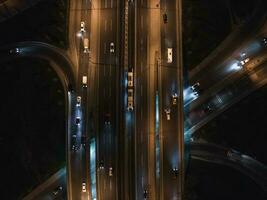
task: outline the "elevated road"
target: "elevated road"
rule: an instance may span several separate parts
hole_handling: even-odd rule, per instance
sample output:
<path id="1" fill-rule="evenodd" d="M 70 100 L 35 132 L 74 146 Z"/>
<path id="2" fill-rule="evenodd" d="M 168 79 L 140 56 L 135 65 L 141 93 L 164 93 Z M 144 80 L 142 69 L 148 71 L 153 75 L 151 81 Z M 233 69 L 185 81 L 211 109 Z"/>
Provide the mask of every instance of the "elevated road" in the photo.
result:
<path id="1" fill-rule="evenodd" d="M 228 166 L 234 168 L 250 178 L 263 189 L 266 193 L 267 195 L 267 167 L 263 164 L 254 159 L 249 156 L 242 154 L 238 152 L 234 152 L 230 154 L 232 150 L 224 147 L 213 144 L 207 143 L 191 143 L 191 155 L 192 159 L 196 159 Z"/>

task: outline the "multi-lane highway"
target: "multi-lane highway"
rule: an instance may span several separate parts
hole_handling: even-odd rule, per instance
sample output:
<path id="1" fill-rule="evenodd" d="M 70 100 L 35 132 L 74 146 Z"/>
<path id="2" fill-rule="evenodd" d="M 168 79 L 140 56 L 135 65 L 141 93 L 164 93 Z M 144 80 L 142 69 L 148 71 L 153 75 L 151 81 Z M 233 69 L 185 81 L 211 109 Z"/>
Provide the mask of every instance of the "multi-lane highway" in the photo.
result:
<path id="1" fill-rule="evenodd" d="M 69 78 L 74 91 L 67 96 L 68 105 L 67 170 L 67 183 L 69 199 L 153 199 L 181 199 L 183 183 L 183 147 L 184 139 L 181 135 L 182 123 L 177 123 L 182 120 L 179 90 L 181 83 L 178 79 L 181 50 L 179 1 L 134 1 L 126 1 L 124 6 L 117 0 L 91 0 L 76 1 L 70 0 L 69 36 L 70 46 L 68 53 L 75 66 L 62 72 L 59 68 L 55 68 L 60 75 L 67 74 L 62 79 L 66 89 L 70 89 Z M 185 96 L 186 104 L 191 105 L 189 126 L 199 127 L 200 122 L 207 121 L 215 115 L 216 111 L 226 107 L 234 97 L 243 97 L 245 88 L 255 88 L 255 81 L 261 85 L 265 80 L 265 44 L 263 39 L 265 32 L 264 27 L 255 41 L 251 40 L 239 46 L 233 55 L 211 67 L 206 71 L 197 73 L 191 79 L 191 84 L 200 83 L 201 90 L 196 92 L 189 88 L 185 88 Z M 17 56 L 17 47 L 20 55 L 29 55 L 34 51 L 41 51 L 40 57 L 53 57 L 54 49 L 42 56 L 43 50 L 33 44 L 29 47 L 17 45 L 11 47 L 12 53 Z M 132 71 L 134 75 L 134 111 L 127 109 L 127 96 L 129 96 L 129 85 L 127 73 Z M 55 57 L 63 66 L 69 59 L 62 59 Z M 240 80 L 237 85 L 231 84 L 235 80 Z M 125 5 L 129 5 L 126 12 Z"/>

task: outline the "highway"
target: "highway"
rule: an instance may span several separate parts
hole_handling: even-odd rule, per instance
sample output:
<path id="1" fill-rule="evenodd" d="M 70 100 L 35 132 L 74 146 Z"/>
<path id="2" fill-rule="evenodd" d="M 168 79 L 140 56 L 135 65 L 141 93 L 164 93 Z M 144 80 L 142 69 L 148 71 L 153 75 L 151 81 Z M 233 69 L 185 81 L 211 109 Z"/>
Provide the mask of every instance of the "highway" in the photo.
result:
<path id="1" fill-rule="evenodd" d="M 73 93 L 66 94 L 68 124 L 67 143 L 67 183 L 69 199 L 97 199 L 101 200 L 126 199 L 146 199 L 146 192 L 150 199 L 181 199 L 181 194 L 183 182 L 183 157 L 182 153 L 184 139 L 176 132 L 182 128 L 178 126 L 180 118 L 178 102 L 173 104 L 173 95 L 179 94 L 179 82 L 177 78 L 180 52 L 179 23 L 177 23 L 177 6 L 174 1 L 145 1 L 129 1 L 129 37 L 127 55 L 120 52 L 121 47 L 122 29 L 120 25 L 123 8 L 118 0 L 88 0 L 78 1 L 70 0 L 69 37 L 70 46 L 68 53 L 70 60 L 63 51 L 43 43 L 33 42 L 25 42 L 13 45 L 0 49 L 3 60 L 18 56 L 29 56 L 44 58 L 50 61 L 57 72 L 67 92 L 72 84 Z M 259 29 L 257 23 L 254 28 L 258 32 L 254 35 L 248 34 L 240 40 L 233 52 L 229 51 L 225 57 L 217 60 L 214 65 L 197 72 L 190 79 L 191 85 L 199 81 L 201 90 L 196 96 L 190 88 L 184 88 L 185 107 L 190 106 L 190 120 L 186 121 L 186 132 L 191 134 L 197 129 L 212 119 L 224 110 L 257 88 L 267 83 L 265 62 L 267 58 L 266 53 L 266 46 L 262 39 L 266 36 L 266 25 Z M 135 97 L 134 111 L 128 111 L 126 103 L 127 93 L 125 89 L 127 84 L 127 72 L 133 69 L 134 73 Z M 85 54 L 84 39 L 89 38 L 89 52 Z M 87 76 L 87 87 L 83 87 L 82 81 L 83 76 Z M 172 49 L 172 60 L 167 56 L 168 47 Z M 81 106 L 76 106 L 77 96 L 81 96 Z M 81 31 L 81 21 L 85 22 L 85 31 Z M 44 199 L 50 198 L 52 185 Z M 128 58 L 127 65 L 122 65 L 124 57 Z M 86 183 L 86 191 L 82 191 L 82 183 Z M 75 140 L 77 151 L 72 149 Z M 77 117 L 81 118 L 81 122 L 76 124 Z M 246 58 L 250 59 L 244 64 L 240 65 Z M 15 52 L 18 47 L 20 52 Z"/>
<path id="2" fill-rule="evenodd" d="M 265 76 L 265 67 L 266 63 L 267 55 L 266 47 L 262 41 L 263 35 L 255 40 L 252 40 L 251 44 L 257 44 L 257 48 L 255 48 L 248 58 L 251 59 L 242 67 L 236 69 L 234 73 L 223 79 L 213 83 L 209 88 L 203 90 L 197 99 L 190 103 L 190 119 L 187 120 L 187 130 L 191 127 L 191 133 L 199 128 L 214 117 L 221 112 L 214 114 L 217 109 L 222 111 L 225 110 L 226 106 L 229 107 L 230 103 L 233 99 L 237 99 L 234 102 L 238 99 L 240 99 L 247 95 L 252 91 L 264 84 Z M 205 117 L 210 114 L 212 114 L 212 118 Z M 186 92 L 191 92 L 189 87 Z M 229 66 L 224 66 L 225 69 L 229 68 Z M 224 108 L 223 110 L 218 108 Z M 201 120 L 202 122 L 198 124 Z"/>
<path id="3" fill-rule="evenodd" d="M 134 9 L 135 23 L 135 29 L 136 29 L 134 34 L 135 38 L 134 67 L 135 65 L 134 73 L 135 77 L 134 81 L 135 89 L 135 128 L 134 126 L 135 132 L 134 144 L 135 152 L 135 199 L 143 199 L 145 189 L 148 190 L 149 196 L 152 200 L 154 195 L 153 190 L 153 184 L 149 183 L 148 178 L 148 170 L 151 170 L 152 177 L 154 174 L 154 165 L 149 165 L 148 155 L 151 150 L 149 150 L 149 137 L 151 132 L 152 137 L 154 136 L 153 132 L 154 128 L 153 124 L 154 112 L 154 98 L 151 99 L 151 104 L 149 105 L 149 97 L 148 93 L 149 89 L 149 67 L 148 40 L 148 28 L 149 30 L 148 22 L 149 20 L 148 1 L 144 0 L 145 1 L 136 1 L 134 5 Z M 153 106 L 152 107 L 151 114 L 149 111 L 151 108 L 148 106 Z M 154 150 L 154 144 L 152 147 L 152 154 Z M 152 127 L 148 126 L 150 122 L 152 125 Z"/>
<path id="4" fill-rule="evenodd" d="M 97 128 L 97 165 L 98 195 L 98 199 L 109 200 L 114 199 L 118 199 L 117 179 L 118 173 L 118 162 L 117 145 L 119 128 L 118 113 L 119 92 L 118 88 L 120 67 L 119 63 L 120 49 L 118 48 L 120 44 L 119 28 L 120 23 L 119 18 L 119 1 L 111 0 L 101 0 L 97 8 L 95 5 L 94 9 L 98 8 L 100 18 L 99 23 L 98 36 L 99 45 L 97 53 L 97 62 L 93 63 L 92 67 L 95 67 L 98 81 L 96 88 L 98 98 L 96 103 L 98 104 L 98 116 L 96 124 Z M 90 40 L 96 39 L 95 37 Z"/>
<path id="5" fill-rule="evenodd" d="M 180 45 L 181 41 L 181 37 L 177 37 L 181 25 L 175 20 L 179 20 L 178 16 L 180 15 L 177 4 L 180 1 L 165 1 L 167 0 L 161 2 L 161 17 L 162 15 L 161 24 L 161 63 L 159 69 L 159 99 L 160 105 L 159 114 L 161 121 L 160 134 L 161 168 L 160 172 L 161 178 L 160 199 L 181 199 L 182 197 L 183 180 L 182 176 L 183 170 L 183 158 L 181 150 L 183 150 L 184 142 L 183 138 L 181 138 L 181 128 L 183 131 L 183 122 L 179 123 L 183 116 L 180 112 L 179 107 L 180 100 L 179 93 L 180 83 L 178 79 L 178 73 L 181 69 L 180 62 L 181 57 L 178 56 L 182 50 Z M 173 95 L 178 94 L 178 99 L 176 104 L 173 103 Z M 168 55 L 171 48 L 172 56 Z"/>

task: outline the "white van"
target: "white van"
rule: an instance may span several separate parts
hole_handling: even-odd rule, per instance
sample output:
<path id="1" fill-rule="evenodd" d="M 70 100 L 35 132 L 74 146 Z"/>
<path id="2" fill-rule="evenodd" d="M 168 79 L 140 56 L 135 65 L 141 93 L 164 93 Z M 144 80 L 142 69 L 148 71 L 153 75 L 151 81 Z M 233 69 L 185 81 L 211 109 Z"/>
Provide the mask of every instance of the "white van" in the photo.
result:
<path id="1" fill-rule="evenodd" d="M 167 48 L 167 63 L 172 63 L 173 57 L 172 52 L 172 48 Z"/>
<path id="2" fill-rule="evenodd" d="M 84 44 L 84 53 L 89 53 L 89 42 L 88 38 L 84 38 L 83 42 Z"/>
<path id="3" fill-rule="evenodd" d="M 82 85 L 85 89 L 87 86 L 87 76 L 83 76 L 82 79 Z"/>

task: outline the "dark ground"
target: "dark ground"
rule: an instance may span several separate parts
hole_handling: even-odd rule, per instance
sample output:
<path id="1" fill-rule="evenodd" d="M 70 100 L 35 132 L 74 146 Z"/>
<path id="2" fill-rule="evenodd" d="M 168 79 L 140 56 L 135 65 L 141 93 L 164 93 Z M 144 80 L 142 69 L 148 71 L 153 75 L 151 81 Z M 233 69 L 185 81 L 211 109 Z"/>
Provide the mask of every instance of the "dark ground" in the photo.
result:
<path id="1" fill-rule="evenodd" d="M 0 24 L 1 29 L 0 34 L 0 45 L 23 41 L 40 41 L 48 43 L 62 48 L 66 48 L 68 43 L 67 27 L 67 23 L 66 19 L 68 19 L 67 14 L 68 4 L 68 0 L 45 0 L 41 1 L 33 7 L 28 9 L 12 18 Z"/>
<path id="2" fill-rule="evenodd" d="M 0 86 L 1 90 L 0 109 L 1 117 L 0 122 L 1 126 L 0 139 L 0 152 L 1 162 L 0 175 L 1 179 L 0 183 L 1 199 L 6 200 L 18 199 L 19 195 L 27 193 L 33 187 L 41 183 L 61 167 L 65 165 L 65 109 L 63 88 L 54 71 L 49 68 L 49 64 L 43 61 L 32 59 L 16 59 L 10 62 L 1 63 L 0 74 Z"/>
<path id="3" fill-rule="evenodd" d="M 210 142 L 215 143 L 235 149 L 245 154 L 250 155 L 265 164 L 267 164 L 266 146 L 267 140 L 267 133 L 266 129 L 267 115 L 266 116 L 267 110 L 267 86 L 264 86 L 247 97 L 238 103 L 234 105 L 222 114 L 199 130 L 193 135 L 198 139 L 202 138 Z"/>
<path id="4" fill-rule="evenodd" d="M 218 46 L 237 25 L 239 25 L 249 19 L 253 12 L 258 2 L 265 0 L 237 0 L 233 1 L 229 0 L 183 0 L 183 56 L 184 66 L 186 69 L 191 70 L 195 67 Z"/>
<path id="5" fill-rule="evenodd" d="M 239 172 L 231 168 L 219 165 L 209 163 L 197 160 L 191 160 L 191 162 L 186 179 L 185 190 L 185 200 L 266 200 L 264 194 L 254 182 Z"/>

